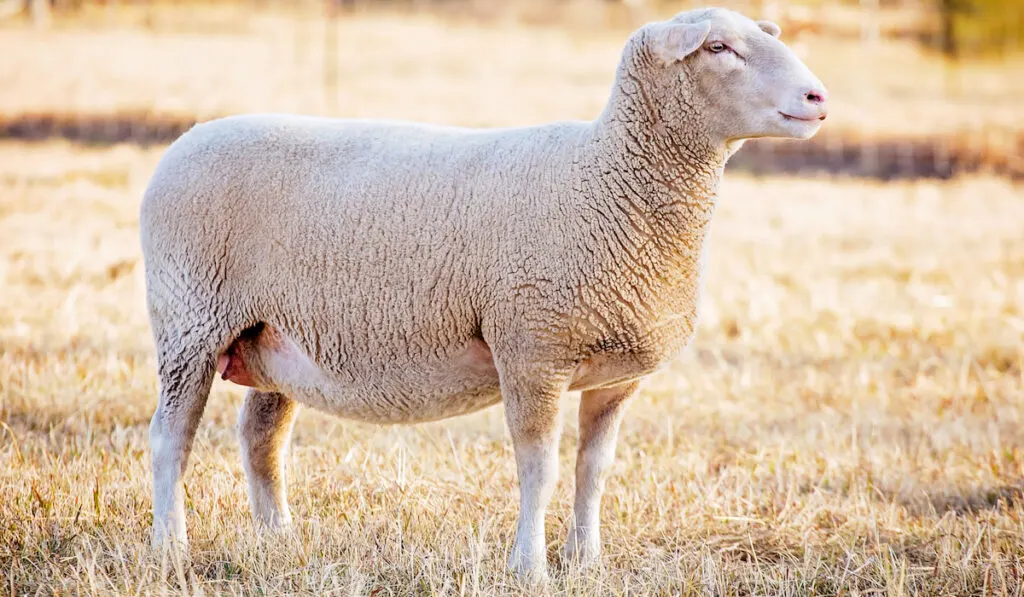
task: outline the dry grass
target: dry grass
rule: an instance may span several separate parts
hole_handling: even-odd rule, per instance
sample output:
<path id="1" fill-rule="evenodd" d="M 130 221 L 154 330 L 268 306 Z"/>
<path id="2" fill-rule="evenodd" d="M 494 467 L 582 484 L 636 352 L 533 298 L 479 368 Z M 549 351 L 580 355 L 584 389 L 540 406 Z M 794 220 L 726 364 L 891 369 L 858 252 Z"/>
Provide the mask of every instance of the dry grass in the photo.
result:
<path id="1" fill-rule="evenodd" d="M 606 568 L 592 573 L 556 571 L 552 592 L 824 594 L 844 592 L 1021 593 L 1024 570 L 1024 428 L 1022 424 L 1024 304 L 1024 206 L 1017 187 L 992 179 L 897 184 L 732 178 L 725 187 L 713 236 L 705 318 L 693 348 L 681 362 L 652 381 L 628 418 L 605 505 Z M 176 569 L 147 552 L 150 492 L 146 428 L 156 395 L 153 359 L 143 305 L 136 221 L 137 199 L 159 151 L 71 149 L 67 146 L 2 144 L 0 148 L 0 268 L 5 292 L 0 317 L 0 496 L 0 586 L 16 594 L 45 591 L 100 593 L 164 592 L 185 586 L 190 592 L 289 593 L 516 593 L 517 587 L 502 569 L 516 511 L 515 468 L 499 408 L 441 424 L 381 429 L 305 412 L 295 434 L 290 487 L 299 529 L 283 545 L 258 537 L 250 524 L 232 421 L 241 396 L 233 386 L 217 382 L 188 475 L 191 560 Z M 552 551 L 561 541 L 570 507 L 574 399 L 568 399 L 562 482 L 549 518 Z"/>
<path id="2" fill-rule="evenodd" d="M 564 570 L 556 557 L 570 511 L 575 398 L 567 398 L 562 480 L 548 518 L 555 594 L 970 594 L 1023 595 L 1024 591 L 1024 204 L 1021 187 L 994 177 L 892 184 L 818 179 L 754 179 L 727 177 L 713 234 L 703 322 L 693 346 L 679 363 L 653 379 L 628 416 L 605 503 L 604 566 L 593 571 Z M 517 509 L 514 464 L 500 409 L 419 427 L 379 428 L 304 412 L 295 433 L 289 485 L 298 528 L 283 541 L 259 536 L 250 523 L 233 422 L 242 394 L 232 385 L 216 382 L 186 480 L 192 549 L 186 562 L 149 552 L 150 498 L 147 427 L 157 394 L 152 349 L 144 308 L 137 230 L 137 201 L 161 151 L 118 146 L 106 149 L 0 142 L 0 590 L 0 595 L 218 593 L 261 594 L 518 594 L 522 588 L 503 570 Z M 380 51 L 344 66 L 342 111 L 466 123 L 505 124 L 593 114 L 602 103 L 618 40 L 605 34 L 576 39 L 548 30 L 520 31 L 379 19 L 348 39 Z M 174 36 L 128 30 L 103 34 L 61 29 L 43 38 L 69 49 L 59 61 L 26 31 L 1 31 L 0 43 L 36 49 L 18 57 L 38 70 L 32 84 L 12 61 L 0 61 L 0 113 L 35 108 L 86 111 L 134 106 L 192 112 L 263 108 L 329 111 L 310 90 L 320 71 L 297 54 L 273 57 L 269 37 L 198 36 L 191 46 Z M 168 57 L 176 51 L 193 58 L 188 68 L 175 68 Z M 317 45 L 297 35 L 280 43 Z"/>

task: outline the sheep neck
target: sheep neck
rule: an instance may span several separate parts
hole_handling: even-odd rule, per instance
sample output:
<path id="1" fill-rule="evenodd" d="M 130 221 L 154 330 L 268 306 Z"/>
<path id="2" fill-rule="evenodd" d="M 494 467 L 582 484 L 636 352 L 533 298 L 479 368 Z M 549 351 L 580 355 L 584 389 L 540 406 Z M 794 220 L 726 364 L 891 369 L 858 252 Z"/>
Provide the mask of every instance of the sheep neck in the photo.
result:
<path id="1" fill-rule="evenodd" d="M 722 170 L 731 152 L 723 143 L 716 141 L 698 100 L 689 89 L 661 93 L 670 97 L 653 97 L 642 81 L 652 78 L 646 73 L 652 69 L 651 58 L 642 50 L 628 56 L 619 67 L 610 99 L 603 113 L 594 124 L 593 140 L 598 162 L 604 168 L 603 172 L 629 185 L 650 216 L 671 215 L 685 205 L 703 212 L 713 205 Z"/>
<path id="2" fill-rule="evenodd" d="M 629 228 L 643 237 L 639 242 L 657 250 L 666 269 L 691 268 L 699 258 L 714 209 L 718 185 L 731 149 L 713 141 L 700 111 L 684 98 L 674 98 L 673 105 L 656 104 L 647 98 L 631 68 L 620 69 L 610 101 L 599 119 L 594 122 L 586 146 L 587 159 L 579 161 L 590 166 L 583 176 L 600 191 L 591 194 L 607 204 L 608 212 L 628 220 Z"/>
<path id="3" fill-rule="evenodd" d="M 670 226 L 675 223 L 673 217 L 707 212 L 714 206 L 719 181 L 729 152 L 726 148 L 714 146 L 701 134 L 698 118 L 680 120 L 671 124 L 619 106 L 613 113 L 595 123 L 598 160 L 604 182 L 622 190 L 609 196 L 635 201 L 644 215 Z"/>

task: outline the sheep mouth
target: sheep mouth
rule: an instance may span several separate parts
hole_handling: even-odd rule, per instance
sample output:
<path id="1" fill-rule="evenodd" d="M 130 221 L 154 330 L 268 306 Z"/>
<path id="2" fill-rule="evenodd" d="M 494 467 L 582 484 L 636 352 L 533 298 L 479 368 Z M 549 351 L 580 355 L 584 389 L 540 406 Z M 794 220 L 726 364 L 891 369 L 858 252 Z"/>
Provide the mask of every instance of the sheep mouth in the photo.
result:
<path id="1" fill-rule="evenodd" d="M 792 121 L 797 121 L 811 123 L 815 123 L 826 119 L 826 115 L 817 115 L 810 117 L 803 117 L 791 115 L 780 111 L 779 113 L 785 120 Z"/>

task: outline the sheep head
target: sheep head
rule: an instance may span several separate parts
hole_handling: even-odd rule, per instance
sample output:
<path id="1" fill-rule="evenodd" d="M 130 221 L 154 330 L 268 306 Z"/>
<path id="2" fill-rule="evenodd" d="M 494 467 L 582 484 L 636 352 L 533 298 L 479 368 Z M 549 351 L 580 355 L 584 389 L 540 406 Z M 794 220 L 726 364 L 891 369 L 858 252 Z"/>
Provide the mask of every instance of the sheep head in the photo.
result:
<path id="1" fill-rule="evenodd" d="M 638 31 L 627 46 L 624 62 L 639 72 L 634 80 L 662 126 L 683 130 L 699 125 L 714 143 L 728 145 L 747 138 L 772 137 L 808 139 L 817 132 L 827 115 L 827 92 L 821 82 L 779 38 L 781 28 L 769 21 L 756 22 L 734 11 L 713 8 L 684 12 L 669 21 L 649 24 Z"/>

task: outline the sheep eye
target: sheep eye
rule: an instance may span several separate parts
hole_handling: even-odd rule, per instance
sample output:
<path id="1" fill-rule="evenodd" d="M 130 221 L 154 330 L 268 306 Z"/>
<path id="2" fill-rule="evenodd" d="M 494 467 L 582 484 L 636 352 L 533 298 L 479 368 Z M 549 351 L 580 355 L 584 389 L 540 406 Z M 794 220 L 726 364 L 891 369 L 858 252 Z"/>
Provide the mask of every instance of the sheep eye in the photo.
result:
<path id="1" fill-rule="evenodd" d="M 712 42 L 707 46 L 708 50 L 714 53 L 719 53 L 724 51 L 728 49 L 728 46 L 721 42 Z"/>

